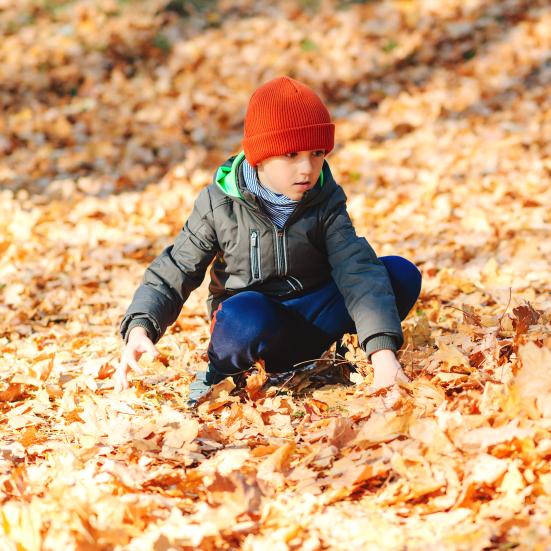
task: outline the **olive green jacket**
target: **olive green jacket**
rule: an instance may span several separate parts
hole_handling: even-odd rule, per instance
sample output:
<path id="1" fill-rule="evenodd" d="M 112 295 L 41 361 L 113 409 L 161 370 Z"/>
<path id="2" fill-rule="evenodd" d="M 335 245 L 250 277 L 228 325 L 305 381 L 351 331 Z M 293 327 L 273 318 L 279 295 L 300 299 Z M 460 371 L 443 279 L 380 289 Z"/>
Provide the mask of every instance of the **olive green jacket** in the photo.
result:
<path id="1" fill-rule="evenodd" d="M 242 170 L 244 154 L 240 153 L 226 161 L 216 172 L 212 183 L 201 191 L 195 202 L 192 212 L 173 244 L 166 248 L 149 266 L 120 325 L 121 336 L 126 340 L 129 330 L 135 326 L 144 326 L 153 342 L 157 342 L 178 316 L 190 293 L 201 284 L 207 269 L 211 265 L 208 303 L 210 316 L 220 303 L 233 294 L 248 290 L 260 291 L 270 296 L 290 297 L 299 295 L 319 287 L 333 278 L 356 325 L 359 341 L 368 354 L 382 348 L 398 349 L 403 343 L 401 325 L 388 272 L 365 238 L 357 236 L 347 211 L 345 193 L 333 178 L 326 160 L 315 187 L 304 196 L 281 230 L 277 228 L 263 211 L 256 196 L 250 193 L 245 186 Z"/>

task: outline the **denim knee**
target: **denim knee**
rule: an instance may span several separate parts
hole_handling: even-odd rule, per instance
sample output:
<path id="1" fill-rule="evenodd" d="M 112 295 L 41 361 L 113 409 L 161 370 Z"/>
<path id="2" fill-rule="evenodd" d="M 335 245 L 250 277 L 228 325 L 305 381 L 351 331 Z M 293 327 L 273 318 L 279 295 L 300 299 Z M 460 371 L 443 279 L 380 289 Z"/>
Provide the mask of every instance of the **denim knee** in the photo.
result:
<path id="1" fill-rule="evenodd" d="M 271 348 L 282 348 L 277 344 L 282 340 L 285 324 L 281 323 L 281 313 L 277 310 L 285 307 L 274 302 L 260 292 L 246 291 L 233 296 L 223 302 L 219 308 L 213 321 L 212 332 L 208 352 L 210 362 L 219 372 L 230 375 L 242 372 L 248 369 Z"/>
<path id="2" fill-rule="evenodd" d="M 213 326 L 212 334 L 223 332 L 226 339 L 235 336 L 240 343 L 248 339 L 253 339 L 259 335 L 277 329 L 277 322 L 273 313 L 273 303 L 266 295 L 255 291 L 246 291 L 226 299 L 220 306 L 216 314 L 216 320 Z"/>

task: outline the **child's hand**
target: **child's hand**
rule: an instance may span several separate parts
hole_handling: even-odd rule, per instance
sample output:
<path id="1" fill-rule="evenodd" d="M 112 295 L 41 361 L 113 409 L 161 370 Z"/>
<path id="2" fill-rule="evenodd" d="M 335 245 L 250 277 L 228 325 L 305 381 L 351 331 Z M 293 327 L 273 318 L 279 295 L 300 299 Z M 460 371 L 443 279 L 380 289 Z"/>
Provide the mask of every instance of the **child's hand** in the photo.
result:
<path id="1" fill-rule="evenodd" d="M 386 349 L 374 352 L 371 357 L 374 373 L 374 377 L 372 387 L 377 390 L 391 386 L 399 382 L 409 382 L 410 380 L 404 372 L 396 357 L 395 353 L 391 350 Z"/>
<path id="2" fill-rule="evenodd" d="M 144 328 L 139 326 L 131 329 L 126 346 L 124 348 L 120 362 L 114 374 L 114 391 L 119 392 L 129 387 L 127 376 L 128 369 L 132 368 L 140 374 L 144 373 L 140 366 L 138 365 L 138 361 L 143 353 L 150 353 L 155 357 L 159 355 L 159 352 L 153 344 Z"/>

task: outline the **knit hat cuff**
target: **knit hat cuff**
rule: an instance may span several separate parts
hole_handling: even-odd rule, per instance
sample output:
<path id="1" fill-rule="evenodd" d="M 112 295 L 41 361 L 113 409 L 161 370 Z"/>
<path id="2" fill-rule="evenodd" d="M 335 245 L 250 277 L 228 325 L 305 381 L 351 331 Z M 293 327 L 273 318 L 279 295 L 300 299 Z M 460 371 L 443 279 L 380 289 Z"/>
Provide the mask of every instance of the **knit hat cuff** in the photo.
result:
<path id="1" fill-rule="evenodd" d="M 328 153 L 334 148 L 334 142 L 335 126 L 332 122 L 313 125 L 282 129 L 252 136 L 243 140 L 243 146 L 246 158 L 250 165 L 254 167 L 260 162 L 265 159 L 274 156 L 282 155 L 293 152 L 321 149 Z"/>

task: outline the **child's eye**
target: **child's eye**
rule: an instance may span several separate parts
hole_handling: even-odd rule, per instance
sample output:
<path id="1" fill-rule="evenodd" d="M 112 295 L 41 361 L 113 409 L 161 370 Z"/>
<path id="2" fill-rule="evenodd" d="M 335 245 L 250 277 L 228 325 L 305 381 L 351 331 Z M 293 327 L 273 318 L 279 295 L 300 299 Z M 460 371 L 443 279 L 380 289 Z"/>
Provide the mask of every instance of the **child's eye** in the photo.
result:
<path id="1" fill-rule="evenodd" d="M 312 152 L 312 155 L 315 157 L 323 157 L 325 154 L 325 150 L 316 150 Z M 295 158 L 298 154 L 297 152 L 291 152 L 286 154 L 286 157 L 291 158 Z"/>

